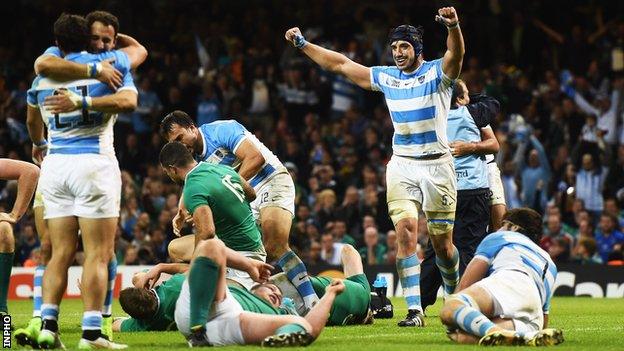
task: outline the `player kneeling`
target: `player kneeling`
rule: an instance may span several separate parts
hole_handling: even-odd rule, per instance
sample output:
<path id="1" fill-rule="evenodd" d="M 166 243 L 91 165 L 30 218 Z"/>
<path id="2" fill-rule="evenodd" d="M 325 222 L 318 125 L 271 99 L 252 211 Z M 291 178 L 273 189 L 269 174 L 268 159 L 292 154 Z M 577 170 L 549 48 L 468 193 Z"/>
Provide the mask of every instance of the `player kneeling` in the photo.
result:
<path id="1" fill-rule="evenodd" d="M 459 292 L 447 298 L 439 317 L 449 330 L 448 334 L 451 339 L 460 343 L 478 343 L 482 345 L 515 345 L 546 346 L 555 345 L 564 341 L 562 331 L 558 329 L 547 329 L 548 315 L 557 269 L 549 255 L 536 244 L 541 236 L 541 216 L 530 208 L 518 208 L 510 211 L 504 216 L 500 230 L 487 236 L 478 247 L 474 257 L 466 269 L 458 288 Z"/>

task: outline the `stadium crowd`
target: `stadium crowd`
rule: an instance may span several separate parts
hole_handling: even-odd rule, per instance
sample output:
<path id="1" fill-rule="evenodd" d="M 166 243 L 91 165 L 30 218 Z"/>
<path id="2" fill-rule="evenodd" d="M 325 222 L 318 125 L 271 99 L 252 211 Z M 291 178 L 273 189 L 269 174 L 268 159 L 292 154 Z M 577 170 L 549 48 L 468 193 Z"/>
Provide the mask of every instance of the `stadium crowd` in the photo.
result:
<path id="1" fill-rule="evenodd" d="M 251 1 L 262 6 L 248 6 L 247 2 L 181 2 L 151 1 L 147 6 L 119 1 L 102 2 L 102 8 L 118 15 L 122 32 L 135 36 L 149 51 L 148 60 L 134 73 L 139 94 L 139 108 L 133 113 L 120 115 L 116 125 L 115 143 L 123 181 L 122 209 L 116 242 L 117 260 L 126 265 L 167 262 L 167 243 L 175 237 L 170 223 L 177 210 L 180 188 L 168 180 L 158 164 L 158 153 L 164 142 L 158 131 L 159 121 L 172 110 L 185 110 L 201 124 L 221 119 L 238 119 L 285 163 L 297 185 L 296 211 L 290 239 L 291 245 L 309 265 L 340 262 L 340 245 L 347 242 L 358 248 L 365 264 L 394 264 L 398 246 L 385 201 L 385 165 L 391 154 L 392 123 L 380 94 L 361 90 L 345 79 L 324 72 L 286 44 L 282 34 L 290 23 L 301 23 L 306 37 L 367 65 L 393 64 L 387 49 L 387 29 L 403 21 L 425 26 L 425 57 L 440 57 L 445 30 L 428 17 L 439 4 L 422 1 L 408 2 L 338 1 L 307 2 L 303 12 L 295 1 Z M 621 3 L 569 2 L 573 10 L 553 17 L 555 2 L 493 0 L 457 4 L 468 49 L 462 75 L 472 93 L 484 92 L 500 100 L 502 108 L 494 126 L 502 150 L 496 156 L 502 175 L 508 208 L 529 206 L 544 214 L 544 234 L 541 244 L 557 263 L 624 264 L 624 110 L 624 19 L 612 16 L 623 11 Z M 13 16 L 2 23 L 4 36 L 0 45 L 0 156 L 30 161 L 31 147 L 25 127 L 26 93 L 33 76 L 32 63 L 52 42 L 51 23 L 61 9 L 79 14 L 93 10 L 66 1 L 37 5 L 22 0 Z M 38 259 L 38 244 L 31 214 L 18 224 L 16 265 L 35 266 Z M 15 199 L 16 184 L 0 182 L 0 213 Z M 426 244 L 427 236 L 419 236 L 422 249 Z M 418 231 L 427 232 L 424 220 Z"/>

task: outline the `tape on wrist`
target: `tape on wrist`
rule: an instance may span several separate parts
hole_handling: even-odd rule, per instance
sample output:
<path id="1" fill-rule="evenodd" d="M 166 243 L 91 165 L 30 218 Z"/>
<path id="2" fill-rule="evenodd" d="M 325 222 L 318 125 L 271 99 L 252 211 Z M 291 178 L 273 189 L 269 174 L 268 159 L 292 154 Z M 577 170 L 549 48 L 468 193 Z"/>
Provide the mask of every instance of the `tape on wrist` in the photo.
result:
<path id="1" fill-rule="evenodd" d="M 102 69 L 102 65 L 99 63 L 91 63 L 89 64 L 88 65 L 88 71 L 89 77 L 94 78 L 98 76 Z"/>
<path id="2" fill-rule="evenodd" d="M 301 49 L 305 47 L 308 43 L 305 39 L 303 35 L 297 35 L 295 38 L 294 42 L 294 46 L 298 49 Z"/>
<path id="3" fill-rule="evenodd" d="M 459 27 L 459 21 L 455 22 L 454 24 L 447 26 L 448 31 L 449 30 Z"/>
<path id="4" fill-rule="evenodd" d="M 33 144 L 37 147 L 43 147 L 47 145 L 48 143 L 46 139 L 44 139 L 42 140 L 37 142 L 33 142 Z"/>

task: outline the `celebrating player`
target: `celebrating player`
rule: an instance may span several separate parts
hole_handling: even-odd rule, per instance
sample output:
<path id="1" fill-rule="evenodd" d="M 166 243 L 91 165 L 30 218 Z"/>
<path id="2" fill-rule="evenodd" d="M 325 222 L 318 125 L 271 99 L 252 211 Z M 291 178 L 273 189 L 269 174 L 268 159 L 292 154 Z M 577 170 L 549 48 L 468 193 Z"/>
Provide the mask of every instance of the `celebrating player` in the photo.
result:
<path id="1" fill-rule="evenodd" d="M 386 174 L 388 191 L 387 198 L 389 214 L 396 228 L 398 240 L 397 268 L 408 307 L 407 317 L 399 322 L 399 326 L 424 326 L 419 287 L 420 263 L 416 253 L 419 208 L 425 212 L 431 241 L 437 257 L 436 262 L 441 271 L 445 271 L 444 286 L 446 294 L 453 293 L 459 279 L 458 265 L 459 255 L 452 242 L 452 233 L 455 215 L 456 197 L 456 186 L 455 173 L 446 135 L 446 122 L 450 104 L 453 80 L 460 74 L 464 52 L 464 44 L 456 12 L 453 7 L 440 8 L 435 19 L 448 27 L 447 50 L 442 58 L 432 61 L 425 61 L 423 55 L 423 29 L 401 24 L 390 32 L 389 41 L 396 67 L 366 67 L 354 62 L 345 56 L 306 41 L 298 27 L 292 28 L 285 33 L 285 38 L 323 68 L 346 77 L 364 89 L 383 92 L 394 126 L 393 155 L 387 166 Z"/>
<path id="2" fill-rule="evenodd" d="M 493 132 L 489 125 L 499 110 L 499 104 L 495 99 L 482 95 L 469 97 L 467 88 L 463 80 L 457 79 L 454 85 L 447 130 L 454 161 L 457 178 L 458 188 L 456 220 L 453 230 L 453 239 L 460 256 L 460 273 L 462 273 L 472 258 L 477 247 L 488 231 L 488 225 L 490 221 L 490 191 L 488 179 L 488 169 L 483 155 L 487 153 L 498 152 L 499 145 Z M 446 272 L 440 272 L 437 265 L 433 263 L 435 254 L 430 245 L 426 251 L 422 266 L 421 279 L 422 303 L 423 309 L 435 303 L 438 289 Z"/>
<path id="3" fill-rule="evenodd" d="M 487 236 L 478 247 L 475 256 L 466 269 L 459 287 L 459 292 L 447 298 L 440 314 L 441 320 L 447 327 L 458 330 L 448 333 L 451 339 L 461 343 L 477 343 L 484 345 L 528 345 L 537 346 L 554 345 L 563 342 L 562 330 L 554 329 L 547 329 L 550 304 L 557 272 L 557 268 L 547 253 L 537 245 L 541 234 L 541 216 L 534 210 L 527 208 L 512 209 L 504 216 L 503 225 L 500 230 Z"/>
<path id="4" fill-rule="evenodd" d="M 179 141 L 188 147 L 198 159 L 211 163 L 225 164 L 238 170 L 238 174 L 250 183 L 257 195 L 251 206 L 255 220 L 259 219 L 266 249 L 270 259 L 277 259 L 277 263 L 282 269 L 303 297 L 307 307 L 311 308 L 318 299 L 311 284 L 304 264 L 289 247 L 288 240 L 294 210 L 295 188 L 289 173 L 276 156 L 252 134 L 239 123 L 233 120 L 217 121 L 197 127 L 189 116 L 181 111 L 174 111 L 165 117 L 161 123 L 161 132 L 168 141 Z M 180 211 L 174 219 L 174 230 L 178 232 L 186 216 L 181 205 Z M 177 240 L 186 256 L 193 250 L 188 244 L 192 239 Z"/>
<path id="5" fill-rule="evenodd" d="M 54 46 L 47 49 L 35 62 L 35 73 L 59 81 L 65 81 L 89 78 L 95 78 L 115 89 L 121 86 L 123 75 L 107 60 L 97 63 L 93 66 L 86 63 L 79 63 L 64 59 L 58 47 Z M 147 55 L 146 49 L 132 37 L 119 33 L 119 22 L 115 16 L 105 11 L 94 11 L 85 16 L 91 33 L 89 45 L 89 52 L 98 53 L 115 50 L 117 43 L 128 56 L 132 68 L 138 67 L 145 59 Z M 36 230 L 40 241 L 42 264 L 36 267 L 33 278 L 33 317 L 25 328 L 16 329 L 15 335 L 18 344 L 36 346 L 36 340 L 41 327 L 42 279 L 45 267 L 51 256 L 50 242 L 44 217 L 44 210 L 41 192 L 37 190 L 33 207 Z M 112 341 L 112 296 L 117 264 L 114 254 L 108 267 L 109 275 L 109 282 L 104 306 L 102 310 L 103 316 L 102 332 Z M 47 145 L 33 145 L 33 161 L 40 165 L 47 150 Z M 40 114 L 39 109 L 27 110 L 27 113 Z M 31 120 L 41 119 L 41 116 L 32 116 Z M 95 68 L 95 73 L 90 69 Z"/>
<path id="6" fill-rule="evenodd" d="M 49 155 L 43 160 L 39 188 L 42 193 L 52 250 L 52 256 L 43 278 L 42 329 L 37 339 L 39 346 L 47 348 L 63 347 L 58 336 L 58 306 L 67 285 L 67 270 L 74 258 L 80 228 L 85 255 L 85 260 L 82 279 L 84 311 L 83 320 L 83 334 L 78 346 L 82 348 L 122 348 L 126 345 L 115 344 L 103 337 L 101 332 L 102 316 L 100 309 L 104 303 L 108 280 L 105 273 L 113 252 L 114 236 L 119 214 L 121 190 L 121 179 L 118 165 L 113 148 L 113 126 L 117 113 L 134 109 L 137 103 L 137 92 L 131 77 L 128 57 L 122 50 L 98 54 L 80 53 L 87 47 L 90 36 L 86 22 L 82 17 L 73 15 L 61 15 L 54 25 L 55 39 L 65 59 L 94 67 L 104 59 L 114 59 L 115 68 L 123 73 L 123 85 L 115 94 L 104 84 L 96 80 L 60 82 L 38 76 L 28 94 L 28 125 L 30 137 L 35 145 L 43 146 L 47 144 Z M 48 128 L 48 141 L 44 137 L 43 122 Z"/>
<path id="7" fill-rule="evenodd" d="M 25 213 L 32 198 L 39 176 L 39 169 L 35 165 L 25 162 L 8 159 L 0 159 L 0 179 L 5 180 L 17 180 L 17 194 L 15 202 L 12 209 L 9 213 L 0 212 L 0 317 L 8 312 L 7 299 L 15 248 L 15 240 L 12 225 L 16 223 Z"/>

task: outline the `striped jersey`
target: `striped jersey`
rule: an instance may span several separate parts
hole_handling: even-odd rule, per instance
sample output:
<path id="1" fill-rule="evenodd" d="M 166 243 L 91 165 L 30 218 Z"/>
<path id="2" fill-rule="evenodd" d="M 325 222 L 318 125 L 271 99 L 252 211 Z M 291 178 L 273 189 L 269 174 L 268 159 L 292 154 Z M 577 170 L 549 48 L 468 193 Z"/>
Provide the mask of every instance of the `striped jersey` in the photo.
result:
<path id="1" fill-rule="evenodd" d="M 557 268 L 547 252 L 542 249 L 523 234 L 509 231 L 498 231 L 485 237 L 477 248 L 474 258 L 486 261 L 489 265 L 488 276 L 495 273 L 507 270 L 520 271 L 526 273 L 529 277 L 533 279 L 539 292 L 542 303 L 542 308 L 544 313 L 548 313 L 550 307 L 550 303 L 557 274 Z"/>
<path id="2" fill-rule="evenodd" d="M 371 68 L 371 86 L 372 90 L 383 92 L 394 125 L 393 148 L 393 153 L 400 156 L 417 157 L 432 154 L 441 154 L 449 152 L 447 137 L 447 116 L 450 106 L 453 80 L 446 76 L 442 70 L 442 58 L 432 61 L 424 61 L 418 69 L 411 73 L 405 73 L 394 66 L 377 66 Z"/>
<path id="3" fill-rule="evenodd" d="M 39 109 L 48 130 L 48 153 L 53 154 L 83 154 L 88 153 L 109 155 L 114 156 L 113 137 L 113 125 L 118 115 L 116 114 L 79 109 L 68 113 L 52 114 L 42 106 L 46 97 L 55 94 L 56 89 L 65 88 L 83 96 L 99 97 L 115 93 L 107 85 L 95 79 L 84 79 L 62 82 L 41 76 L 36 76 L 27 95 L 28 105 Z M 84 51 L 79 53 L 71 53 L 65 56 L 66 60 L 82 64 L 98 62 L 111 58 L 115 58 L 114 67 L 123 74 L 123 83 L 119 90 L 128 90 L 137 91 L 130 71 L 130 62 L 126 54 L 121 51 L 113 51 L 96 54 L 91 54 Z"/>
<path id="4" fill-rule="evenodd" d="M 243 141 L 246 139 L 256 146 L 264 158 L 265 162 L 260 171 L 248 180 L 250 184 L 256 190 L 280 171 L 285 171 L 286 169 L 275 155 L 254 135 L 238 122 L 234 120 L 220 120 L 202 125 L 198 128 L 204 143 L 202 154 L 195 156 L 198 160 L 210 163 L 227 165 L 237 170 L 240 166 L 241 162 L 235 154 L 236 151 Z"/>

